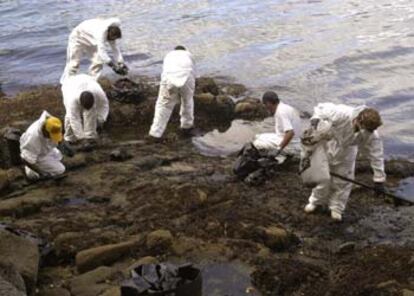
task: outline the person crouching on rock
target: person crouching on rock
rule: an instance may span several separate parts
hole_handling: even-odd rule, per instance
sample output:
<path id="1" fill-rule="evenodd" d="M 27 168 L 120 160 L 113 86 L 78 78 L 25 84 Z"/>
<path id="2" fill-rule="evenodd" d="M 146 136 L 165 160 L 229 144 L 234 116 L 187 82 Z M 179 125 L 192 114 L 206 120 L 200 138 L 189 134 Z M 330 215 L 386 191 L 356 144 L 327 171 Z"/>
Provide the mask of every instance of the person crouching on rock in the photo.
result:
<path id="1" fill-rule="evenodd" d="M 266 91 L 262 97 L 262 101 L 269 113 L 274 116 L 275 132 L 273 133 L 265 133 L 256 135 L 253 144 L 257 149 L 271 151 L 274 156 L 279 163 L 284 162 L 287 156 L 300 153 L 300 144 L 301 126 L 300 117 L 298 111 L 289 105 L 281 102 L 277 94 L 272 91 Z"/>
<path id="2" fill-rule="evenodd" d="M 304 136 L 302 139 L 302 144 L 309 147 L 315 147 L 320 143 L 324 145 L 328 160 L 330 172 L 340 175 L 349 179 L 354 179 L 355 165 L 357 154 L 359 149 L 368 156 L 374 174 L 373 178 L 377 195 L 384 191 L 384 184 L 386 177 L 384 166 L 383 143 L 376 129 L 383 124 L 378 111 L 363 105 L 355 107 L 340 104 L 326 103 L 320 103 L 314 109 L 314 113 L 311 119 L 311 125 L 316 129 L 322 125 L 326 126 L 319 134 Z M 330 181 L 320 184 L 313 188 L 312 193 L 307 204 L 304 209 L 306 213 L 314 212 L 317 206 L 327 203 L 331 212 L 331 218 L 337 221 L 341 221 L 352 187 L 352 183 L 335 177 L 331 177 Z"/>
<path id="3" fill-rule="evenodd" d="M 65 172 L 65 167 L 61 161 L 63 157 L 61 153 L 57 148 L 57 145 L 61 142 L 63 137 L 62 132 L 62 123 L 59 119 L 50 115 L 47 111 L 43 111 L 42 115 L 38 120 L 31 124 L 24 134 L 20 137 L 20 148 L 22 161 L 25 165 L 25 171 L 26 177 L 30 180 L 36 180 L 53 177 L 61 175 Z"/>
<path id="4" fill-rule="evenodd" d="M 85 74 L 81 74 L 67 78 L 62 86 L 63 100 L 66 111 L 65 120 L 65 130 L 64 139 L 71 144 L 76 144 L 80 141 L 85 141 L 90 143 L 94 143 L 98 136 L 97 130 L 101 129 L 107 119 L 109 111 L 109 105 L 107 97 L 101 86 L 96 82 L 94 78 Z"/>
<path id="5" fill-rule="evenodd" d="M 79 69 L 80 63 L 83 55 L 85 55 L 93 61 L 89 69 L 89 74 L 96 79 L 100 77 L 104 64 L 110 66 L 114 72 L 121 75 L 127 75 L 128 69 L 124 62 L 124 60 L 116 41 L 122 38 L 122 33 L 120 27 L 120 20 L 117 18 L 112 18 L 102 19 L 98 18 L 84 21 L 74 28 L 69 37 L 67 51 L 67 63 L 59 83 L 63 84 L 64 80 L 73 75 L 76 75 Z M 114 61 L 109 57 L 106 47 L 108 43 L 112 49 L 114 57 Z"/>
<path id="6" fill-rule="evenodd" d="M 164 58 L 159 93 L 156 103 L 153 122 L 149 132 L 150 139 L 156 140 L 160 140 L 165 130 L 174 107 L 178 101 L 181 101 L 180 115 L 181 125 L 181 131 L 183 135 L 191 135 L 194 122 L 194 103 L 193 98 L 195 87 L 195 64 L 191 53 L 182 46 L 177 46 L 174 50 L 168 53 Z"/>

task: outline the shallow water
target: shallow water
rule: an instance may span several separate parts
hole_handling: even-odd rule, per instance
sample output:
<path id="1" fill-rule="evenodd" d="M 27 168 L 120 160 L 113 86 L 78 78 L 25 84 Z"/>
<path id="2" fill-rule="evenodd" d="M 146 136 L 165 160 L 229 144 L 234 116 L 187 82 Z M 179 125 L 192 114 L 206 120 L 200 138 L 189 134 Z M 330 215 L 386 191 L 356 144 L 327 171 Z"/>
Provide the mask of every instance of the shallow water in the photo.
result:
<path id="1" fill-rule="evenodd" d="M 78 1 L 23 0 L 21 1 L 0 1 L 0 80 L 5 91 L 10 94 L 24 87 L 44 83 L 57 83 L 64 66 L 67 38 L 70 30 L 82 20 L 98 16 L 119 16 L 123 23 L 123 34 L 122 47 L 133 74 L 159 76 L 163 55 L 178 43 L 186 45 L 194 54 L 200 75 L 218 76 L 245 84 L 257 97 L 266 89 L 275 89 L 283 100 L 304 111 L 311 111 L 314 104 L 324 101 L 331 101 L 349 104 L 368 104 L 381 110 L 385 124 L 380 130 L 386 137 L 386 154 L 413 154 L 414 136 L 412 129 L 414 122 L 413 82 L 414 62 L 414 3 L 410 0 L 370 0 L 364 1 L 342 0 L 321 0 L 208 1 L 202 0 L 186 1 L 182 0 Z"/>
<path id="2" fill-rule="evenodd" d="M 250 273 L 251 271 L 249 267 L 239 262 L 234 262 L 230 263 L 210 263 L 203 266 L 201 268 L 203 280 L 203 296 L 221 296 L 225 295 L 230 296 L 243 296 L 247 295 L 252 296 L 259 296 L 261 295 L 252 285 L 250 281 Z"/>
<path id="3" fill-rule="evenodd" d="M 414 203 L 414 177 L 411 177 L 401 180 L 398 186 L 394 191 L 394 193 L 398 196 L 400 196 L 406 200 L 410 201 Z"/>

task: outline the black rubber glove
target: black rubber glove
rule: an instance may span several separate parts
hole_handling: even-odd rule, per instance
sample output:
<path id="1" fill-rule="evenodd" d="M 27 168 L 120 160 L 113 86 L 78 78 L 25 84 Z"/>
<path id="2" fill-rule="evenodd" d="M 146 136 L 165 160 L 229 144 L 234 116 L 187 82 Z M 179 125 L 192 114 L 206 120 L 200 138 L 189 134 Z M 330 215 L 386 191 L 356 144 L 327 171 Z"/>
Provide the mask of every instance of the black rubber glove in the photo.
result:
<path id="1" fill-rule="evenodd" d="M 375 194 L 377 197 L 382 196 L 386 195 L 385 194 L 385 186 L 383 182 L 375 182 L 374 185 Z"/>
<path id="2" fill-rule="evenodd" d="M 62 141 L 58 146 L 58 148 L 62 153 L 63 154 L 69 157 L 73 157 L 75 155 L 75 151 L 74 150 L 70 145 L 68 142 Z"/>

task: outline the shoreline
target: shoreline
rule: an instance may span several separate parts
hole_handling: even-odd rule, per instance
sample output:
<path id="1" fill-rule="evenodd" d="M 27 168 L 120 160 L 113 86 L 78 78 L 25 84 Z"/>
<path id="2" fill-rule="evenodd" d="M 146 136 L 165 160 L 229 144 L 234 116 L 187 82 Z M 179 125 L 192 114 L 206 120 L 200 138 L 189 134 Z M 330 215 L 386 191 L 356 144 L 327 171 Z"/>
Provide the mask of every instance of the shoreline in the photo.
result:
<path id="1" fill-rule="evenodd" d="M 79 152 L 74 159 L 67 159 L 68 177 L 59 181 L 48 181 L 27 185 L 16 168 L 5 169 L 8 185 L 0 193 L 0 222 L 31 233 L 49 243 L 51 250 L 43 259 L 43 265 L 30 275 L 38 281 L 29 282 L 30 289 L 38 290 L 37 295 L 119 295 L 119 286 L 132 265 L 144 262 L 188 261 L 198 264 L 205 262 L 220 262 L 228 264 L 238 260 L 252 269 L 251 278 L 256 290 L 265 295 L 364 295 L 372 294 L 401 295 L 405 290 L 414 292 L 414 280 L 411 275 L 414 268 L 414 210 L 407 206 L 396 207 L 389 200 L 376 198 L 364 188 L 354 188 L 342 223 L 334 223 L 324 209 L 313 215 L 304 215 L 303 208 L 311 191 L 301 185 L 297 173 L 297 164 L 293 164 L 260 187 L 250 187 L 234 179 L 231 171 L 234 155 L 224 158 L 206 157 L 199 154 L 188 140 L 177 138 L 178 118 L 176 109 L 167 127 L 165 144 L 149 144 L 142 140 L 151 123 L 157 90 L 157 81 L 140 78 L 142 102 L 126 103 L 110 99 L 111 123 L 96 150 L 88 153 Z M 237 84 L 216 84 L 213 79 L 207 77 L 198 81 L 195 98 L 196 124 L 204 131 L 227 128 L 234 118 L 259 119 L 264 117 L 263 109 L 250 97 L 235 105 L 231 97 L 241 97 L 248 91 Z M 33 107 L 33 103 L 62 118 L 63 112 L 59 86 L 43 86 L 37 89 L 18 94 L 15 100 L 0 100 L 0 126 L 10 125 L 24 128 L 40 115 L 41 110 Z M 403 178 L 414 175 L 414 163 L 391 161 L 387 163 L 390 184 L 396 183 Z M 369 184 L 371 176 L 369 167 L 361 163 L 357 171 L 358 179 Z M 119 161 L 111 160 L 111 152 L 121 149 L 128 157 Z M 104 79 L 101 83 L 107 93 L 111 90 L 109 81 Z"/>

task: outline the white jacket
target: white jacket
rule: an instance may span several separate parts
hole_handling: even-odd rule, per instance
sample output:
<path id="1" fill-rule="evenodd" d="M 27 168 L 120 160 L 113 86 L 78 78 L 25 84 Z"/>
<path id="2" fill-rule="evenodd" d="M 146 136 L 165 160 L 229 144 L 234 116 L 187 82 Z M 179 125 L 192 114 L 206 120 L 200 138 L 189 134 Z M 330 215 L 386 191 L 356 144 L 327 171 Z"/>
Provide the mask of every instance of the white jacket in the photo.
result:
<path id="1" fill-rule="evenodd" d="M 97 61 L 99 61 L 103 64 L 109 63 L 111 59 L 107 51 L 106 44 L 109 44 L 112 49 L 115 62 L 124 62 L 123 57 L 119 48 L 115 41 L 107 41 L 107 35 L 108 27 L 112 25 L 120 26 L 120 20 L 117 18 L 102 19 L 98 18 L 84 21 L 74 28 L 70 35 L 69 42 L 76 46 L 81 46 L 89 55 L 93 55 L 97 50 Z"/>
<path id="2" fill-rule="evenodd" d="M 195 64 L 192 55 L 189 51 L 185 50 L 173 50 L 166 55 L 163 62 L 163 69 L 161 79 L 161 81 L 179 88 L 183 86 L 191 76 L 195 78 Z"/>
<path id="3" fill-rule="evenodd" d="M 66 117 L 69 121 L 71 127 L 75 136 L 79 139 L 85 138 L 85 133 L 90 131 L 84 131 L 84 126 L 88 126 L 83 121 L 86 119 L 82 117 L 83 109 L 80 103 L 80 96 L 82 92 L 87 91 L 91 92 L 94 96 L 95 102 L 90 112 L 95 115 L 91 117 L 90 120 L 96 120 L 96 122 L 102 123 L 106 121 L 109 111 L 109 103 L 106 95 L 99 83 L 91 76 L 84 74 L 79 74 L 70 77 L 65 80 L 62 86 L 63 100 L 66 111 Z"/>
<path id="4" fill-rule="evenodd" d="M 360 151 L 367 155 L 374 173 L 374 182 L 384 182 L 386 178 L 384 167 L 383 144 L 378 132 L 374 131 L 373 133 L 363 130 L 356 133 L 354 131 L 352 121 L 357 117 L 359 113 L 367 107 L 363 105 L 356 107 L 352 107 L 340 104 L 326 103 L 319 103 L 314 109 L 314 113 L 311 119 L 317 118 L 329 122 L 330 128 L 326 131 L 327 135 L 330 139 L 327 143 L 327 152 L 330 165 L 338 165 L 346 159 L 348 151 L 347 147 L 355 146 L 362 150 Z"/>
<path id="5" fill-rule="evenodd" d="M 48 138 L 44 136 L 42 129 L 47 117 L 52 117 L 47 111 L 43 111 L 39 119 L 32 123 L 23 135 L 21 136 L 20 141 L 21 158 L 31 164 L 36 164 L 40 158 L 41 159 L 45 157 L 51 153 L 55 154 L 55 158 L 62 158 L 60 151 L 56 147 L 58 146 Z"/>

